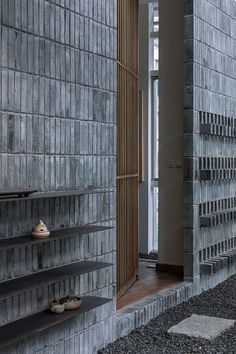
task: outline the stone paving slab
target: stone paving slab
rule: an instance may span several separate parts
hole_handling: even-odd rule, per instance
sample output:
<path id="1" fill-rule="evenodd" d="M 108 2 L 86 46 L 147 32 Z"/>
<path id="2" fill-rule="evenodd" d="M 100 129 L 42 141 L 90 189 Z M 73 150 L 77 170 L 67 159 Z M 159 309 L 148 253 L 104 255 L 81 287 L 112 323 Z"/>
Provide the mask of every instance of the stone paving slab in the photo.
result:
<path id="1" fill-rule="evenodd" d="M 234 326 L 235 321 L 227 319 L 215 317 L 206 316 L 193 314 L 192 316 L 187 318 L 176 325 L 170 328 L 168 331 L 169 334 L 179 334 L 186 335 L 190 337 L 201 338 L 205 339 L 212 340 L 228 329 Z"/>

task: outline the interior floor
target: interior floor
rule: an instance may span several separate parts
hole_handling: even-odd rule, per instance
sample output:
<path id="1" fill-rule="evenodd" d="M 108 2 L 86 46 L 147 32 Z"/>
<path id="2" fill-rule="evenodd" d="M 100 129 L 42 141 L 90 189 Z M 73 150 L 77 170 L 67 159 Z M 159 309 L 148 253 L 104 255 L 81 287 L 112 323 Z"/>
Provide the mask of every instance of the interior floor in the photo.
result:
<path id="1" fill-rule="evenodd" d="M 120 310 L 128 307 L 138 302 L 150 297 L 159 292 L 167 289 L 176 284 L 180 283 L 182 280 L 182 276 L 178 274 L 174 274 L 173 272 L 161 272 L 156 270 L 156 263 L 154 262 L 141 260 L 139 263 L 139 278 L 126 292 L 126 293 L 119 298 L 117 304 L 117 309 Z"/>

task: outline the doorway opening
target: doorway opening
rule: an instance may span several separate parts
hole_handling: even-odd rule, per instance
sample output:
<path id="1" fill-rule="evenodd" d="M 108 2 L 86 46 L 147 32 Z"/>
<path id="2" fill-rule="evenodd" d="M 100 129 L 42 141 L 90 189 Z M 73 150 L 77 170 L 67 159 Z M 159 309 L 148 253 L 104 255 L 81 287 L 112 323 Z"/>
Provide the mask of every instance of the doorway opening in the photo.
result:
<path id="1" fill-rule="evenodd" d="M 118 0 L 119 12 L 118 31 L 119 35 L 118 58 L 118 158 L 117 197 L 118 201 L 117 208 L 117 247 L 118 301 L 117 308 L 121 309 L 163 290 L 181 281 L 183 277 L 182 270 L 177 267 L 158 268 L 159 262 L 159 252 L 160 238 L 159 215 L 160 187 L 159 183 L 160 171 L 160 159 L 159 155 L 160 147 L 160 124 L 159 102 L 160 84 L 159 61 L 159 5 L 162 0 Z"/>
<path id="2" fill-rule="evenodd" d="M 117 306 L 117 310 L 122 310 L 135 304 L 139 302 L 147 299 L 160 292 L 161 291 L 166 290 L 179 283 L 182 281 L 182 277 L 180 274 L 169 271 L 165 272 L 158 271 L 156 268 L 156 262 L 152 260 L 143 259 L 139 259 L 139 276 L 137 281 L 118 299 Z"/>

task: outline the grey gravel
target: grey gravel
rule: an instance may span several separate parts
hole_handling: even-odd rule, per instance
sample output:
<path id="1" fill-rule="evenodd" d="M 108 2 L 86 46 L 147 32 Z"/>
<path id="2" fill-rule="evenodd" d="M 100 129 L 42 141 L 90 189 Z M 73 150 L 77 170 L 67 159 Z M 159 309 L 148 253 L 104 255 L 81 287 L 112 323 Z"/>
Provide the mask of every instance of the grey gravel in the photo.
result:
<path id="1" fill-rule="evenodd" d="M 226 281 L 216 287 L 190 299 L 190 300 L 182 304 L 176 306 L 166 311 L 148 324 L 137 329 L 127 336 L 120 339 L 114 343 L 99 351 L 98 354 L 147 354 L 170 353 L 176 354 L 195 353 L 201 354 L 214 353 L 220 354 L 223 353 L 231 354 L 236 353 L 236 325 L 212 341 L 201 339 L 192 338 L 182 335 L 167 334 L 168 329 L 193 314 L 212 316 L 236 320 L 236 274 Z"/>

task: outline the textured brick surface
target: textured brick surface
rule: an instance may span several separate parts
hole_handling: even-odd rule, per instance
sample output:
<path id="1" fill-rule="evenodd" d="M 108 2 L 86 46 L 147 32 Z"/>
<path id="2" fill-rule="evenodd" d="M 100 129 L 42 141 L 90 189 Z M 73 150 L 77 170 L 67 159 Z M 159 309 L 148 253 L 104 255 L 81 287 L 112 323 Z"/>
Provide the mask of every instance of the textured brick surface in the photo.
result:
<path id="1" fill-rule="evenodd" d="M 184 207 L 186 219 L 185 226 L 185 279 L 197 280 L 200 276 L 203 288 L 207 288 L 227 278 L 235 269 L 234 263 L 226 262 L 221 266 L 219 271 L 207 275 L 200 272 L 199 262 L 209 262 L 236 247 L 234 236 L 236 229 L 234 214 L 235 207 L 231 202 L 235 195 L 236 186 L 234 164 L 236 142 L 235 138 L 236 116 L 236 56 L 235 52 L 236 38 L 236 3 L 232 0 L 227 1 L 213 0 L 190 0 L 185 3 L 185 23 L 184 40 L 185 46 L 184 66 L 185 70 L 184 135 L 184 156 L 185 162 L 184 181 Z"/>
<path id="2" fill-rule="evenodd" d="M 0 237 L 9 237 L 28 233 L 38 218 L 42 218 L 51 229 L 91 223 L 115 226 L 116 122 L 116 101 L 117 79 L 116 67 L 117 29 L 117 0 L 0 0 L 0 154 L 0 189 L 15 188 L 35 188 L 41 191 L 81 189 L 95 189 L 99 191 L 90 194 L 52 198 L 43 200 L 0 202 Z M 116 269 L 115 265 L 108 269 L 76 277 L 45 287 L 23 293 L 0 301 L 0 326 L 47 307 L 53 298 L 63 296 L 72 290 L 79 294 L 90 294 L 113 298 L 113 302 L 84 316 L 21 342 L 16 346 L 1 350 L 1 354 L 12 353 L 82 353 L 90 354 L 114 339 L 115 327 L 114 318 Z M 60 265 L 83 259 L 102 260 L 115 263 L 116 259 L 115 229 L 108 231 L 39 245 L 23 246 L 0 252 L 0 281 L 3 281 Z"/>
<path id="3" fill-rule="evenodd" d="M 117 338 L 128 335 L 132 330 L 143 325 L 147 324 L 149 321 L 168 309 L 176 305 L 188 300 L 191 296 L 196 295 L 198 292 L 197 286 L 192 283 L 184 282 L 179 284 L 172 287 L 171 289 L 163 291 L 160 293 L 148 299 L 138 303 L 132 306 L 117 313 L 116 318 L 117 323 L 116 332 Z"/>

